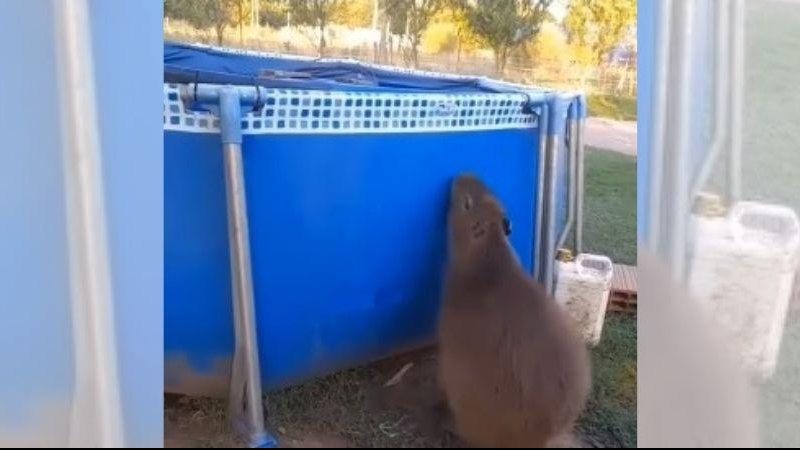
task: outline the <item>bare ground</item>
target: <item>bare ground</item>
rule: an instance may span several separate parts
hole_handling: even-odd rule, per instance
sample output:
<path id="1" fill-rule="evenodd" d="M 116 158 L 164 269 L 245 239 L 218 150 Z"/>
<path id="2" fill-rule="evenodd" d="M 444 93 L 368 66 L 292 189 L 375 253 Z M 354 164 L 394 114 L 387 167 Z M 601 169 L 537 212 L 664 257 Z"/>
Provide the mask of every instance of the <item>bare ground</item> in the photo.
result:
<path id="1" fill-rule="evenodd" d="M 278 438 L 283 448 L 408 447 L 458 447 L 452 435 L 436 427 L 426 414 L 425 399 L 432 397 L 435 386 L 435 353 L 431 350 L 421 350 L 358 368 L 345 371 L 276 392 L 267 395 L 268 421 L 272 431 Z M 243 447 L 244 443 L 233 438 L 226 424 L 224 400 L 168 395 L 165 400 L 165 447 Z M 385 384 L 411 363 L 395 386 L 386 388 Z"/>
<path id="2" fill-rule="evenodd" d="M 431 416 L 429 407 L 436 390 L 436 354 L 432 349 L 426 349 L 381 361 L 370 365 L 341 372 L 267 395 L 268 423 L 283 448 L 458 448 L 464 446 Z M 559 448 L 621 447 L 635 445 L 636 372 L 635 367 L 635 317 L 610 313 L 603 342 L 593 351 L 594 381 L 592 397 L 574 435 L 553 446 Z M 233 438 L 226 424 L 224 400 L 169 395 L 165 400 L 165 447 L 244 447 L 244 443 Z M 394 387 L 386 387 L 387 383 L 410 365 Z"/>
<path id="3" fill-rule="evenodd" d="M 599 118 L 591 117 L 586 120 L 585 131 L 584 129 L 586 145 L 591 147 L 604 149 L 632 156 L 636 156 L 637 152 L 637 122 L 620 121 L 604 118 Z"/>
<path id="4" fill-rule="evenodd" d="M 429 414 L 427 399 L 434 397 L 436 356 L 433 350 L 422 350 L 379 362 L 369 366 L 350 370 L 268 395 L 269 425 L 283 448 L 459 448 L 464 446 L 452 434 L 440 426 Z M 235 439 L 226 424 L 224 400 L 171 395 L 165 397 L 165 448 L 215 448 L 219 447 L 238 448 L 245 447 L 244 442 Z M 557 448 L 582 447 L 578 438 L 572 437 L 557 443 Z M 386 383 L 410 365 L 410 369 L 405 372 L 396 385 L 387 388 Z"/>

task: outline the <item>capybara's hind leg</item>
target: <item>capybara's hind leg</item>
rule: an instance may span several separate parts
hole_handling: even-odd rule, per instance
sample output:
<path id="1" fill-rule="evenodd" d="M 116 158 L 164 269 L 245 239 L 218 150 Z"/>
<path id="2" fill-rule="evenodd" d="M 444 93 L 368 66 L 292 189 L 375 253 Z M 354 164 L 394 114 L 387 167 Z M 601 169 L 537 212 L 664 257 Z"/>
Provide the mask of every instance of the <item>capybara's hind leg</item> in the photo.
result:
<path id="1" fill-rule="evenodd" d="M 450 410 L 444 397 L 437 398 L 420 411 L 420 420 L 422 431 L 426 434 L 432 436 L 440 436 L 446 433 L 455 433 L 454 421 Z"/>
<path id="2" fill-rule="evenodd" d="M 446 401 L 442 398 L 442 402 L 436 405 L 436 411 L 441 429 L 447 432 L 455 435 L 457 434 L 456 429 L 455 420 L 453 415 Z"/>

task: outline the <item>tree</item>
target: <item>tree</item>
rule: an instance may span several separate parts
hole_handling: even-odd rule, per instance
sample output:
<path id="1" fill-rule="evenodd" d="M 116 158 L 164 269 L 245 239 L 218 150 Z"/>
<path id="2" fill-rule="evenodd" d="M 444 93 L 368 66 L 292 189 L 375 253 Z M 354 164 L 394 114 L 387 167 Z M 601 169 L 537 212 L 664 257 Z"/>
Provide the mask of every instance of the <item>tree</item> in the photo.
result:
<path id="1" fill-rule="evenodd" d="M 553 0 L 474 0 L 460 2 L 472 30 L 492 49 L 495 59 L 495 68 L 498 74 L 505 72 L 506 63 L 511 52 L 535 36 L 539 31 L 543 22 L 551 17 L 547 11 Z"/>
<path id="2" fill-rule="evenodd" d="M 457 40 L 456 49 L 456 65 L 460 64 L 462 50 L 473 50 L 479 47 L 481 40 L 479 36 L 475 33 L 470 24 L 468 16 L 465 9 L 451 4 L 449 11 L 450 18 L 455 27 Z"/>
<path id="3" fill-rule="evenodd" d="M 379 17 L 378 19 L 381 31 L 379 47 L 376 60 L 379 62 L 384 62 L 388 59 L 389 64 L 392 62 L 392 35 L 398 35 L 402 41 L 406 33 L 407 15 L 408 10 L 407 5 L 407 0 L 378 0 L 379 12 Z"/>
<path id="4" fill-rule="evenodd" d="M 544 23 L 539 33 L 527 47 L 527 55 L 537 61 L 546 61 L 552 63 L 566 61 L 570 55 L 571 50 L 562 29 L 557 24 L 551 23 Z"/>
<path id="5" fill-rule="evenodd" d="M 447 52 L 456 54 L 456 66 L 458 66 L 463 51 L 473 51 L 479 48 L 481 44 L 480 40 L 471 30 L 462 9 L 447 6 L 438 13 L 433 18 L 424 32 L 422 40 L 422 49 L 427 53 L 440 53 Z"/>
<path id="6" fill-rule="evenodd" d="M 343 25 L 359 28 L 364 28 L 372 26 L 373 22 L 374 8 L 374 0 L 346 0 L 340 7 L 335 9 L 332 18 L 332 22 Z"/>
<path id="7" fill-rule="evenodd" d="M 404 51 L 406 61 L 414 67 L 418 66 L 418 53 L 423 34 L 432 19 L 446 4 L 445 0 L 385 0 L 385 10 L 390 19 L 393 30 L 405 38 L 407 45 Z"/>
<path id="8" fill-rule="evenodd" d="M 407 34 L 408 43 L 407 60 L 409 60 L 415 69 L 418 65 L 418 53 L 423 34 L 429 24 L 432 17 L 442 9 L 444 5 L 444 0 L 406 0 L 407 8 Z"/>
<path id="9" fill-rule="evenodd" d="M 240 45 L 243 46 L 244 44 L 243 28 L 245 23 L 251 21 L 252 8 L 250 6 L 248 0 L 228 0 L 233 2 L 235 5 L 230 13 L 230 19 L 232 23 L 237 25 L 239 30 L 239 35 Z"/>
<path id="10" fill-rule="evenodd" d="M 268 25 L 269 27 L 276 28 L 282 27 L 288 25 L 288 19 L 287 14 L 289 11 L 289 5 L 283 0 L 265 0 L 260 3 L 259 15 L 260 21 L 259 25 Z"/>
<path id="11" fill-rule="evenodd" d="M 218 45 L 223 45 L 224 31 L 226 27 L 236 22 L 234 20 L 235 11 L 238 7 L 239 0 L 165 0 L 164 6 L 165 16 L 172 18 L 185 20 L 195 27 L 202 29 L 213 27 L 215 31 Z"/>
<path id="12" fill-rule="evenodd" d="M 591 61 L 595 66 L 600 65 L 626 36 L 635 24 L 636 20 L 636 0 L 572 0 L 564 21 L 570 44 L 587 49 L 590 53 Z"/>
<path id="13" fill-rule="evenodd" d="M 325 35 L 326 30 L 337 9 L 342 6 L 342 0 L 290 0 L 289 5 L 293 20 L 297 23 L 304 24 L 316 27 L 319 33 L 318 48 L 318 53 L 320 57 L 324 56 L 326 46 Z"/>

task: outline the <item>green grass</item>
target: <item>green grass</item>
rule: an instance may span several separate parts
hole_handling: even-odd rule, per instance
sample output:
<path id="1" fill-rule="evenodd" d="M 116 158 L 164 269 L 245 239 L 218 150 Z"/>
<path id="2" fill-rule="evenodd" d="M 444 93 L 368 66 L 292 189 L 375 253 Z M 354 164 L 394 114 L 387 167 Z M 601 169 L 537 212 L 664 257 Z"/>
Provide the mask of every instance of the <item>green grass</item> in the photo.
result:
<path id="1" fill-rule="evenodd" d="M 589 115 L 593 117 L 602 117 L 616 120 L 629 121 L 635 121 L 637 118 L 637 108 L 636 97 L 604 95 L 594 94 L 596 95 L 589 95 L 587 101 L 588 103 Z"/>
<path id="2" fill-rule="evenodd" d="M 637 335 L 635 316 L 617 313 L 609 313 L 606 320 L 601 343 L 592 353 L 592 361 L 593 381 L 592 392 L 586 411 L 577 426 L 577 430 L 585 443 L 593 447 L 635 447 L 637 431 L 636 417 L 637 369 L 636 343 Z"/>
<path id="3" fill-rule="evenodd" d="M 752 198 L 789 205 L 800 211 L 800 185 L 798 177 L 800 166 L 800 154 L 797 150 L 797 144 L 800 140 L 800 126 L 797 121 L 800 102 L 800 90 L 797 83 L 800 64 L 796 49 L 800 48 L 800 32 L 796 26 L 800 21 L 800 7 L 795 4 L 776 2 L 748 2 L 748 25 L 747 29 L 745 109 L 744 115 L 745 127 L 743 134 L 743 191 Z"/>
<path id="4" fill-rule="evenodd" d="M 777 371 L 773 378 L 761 387 L 762 425 L 762 446 L 777 448 L 796 448 L 800 443 L 797 424 L 800 419 L 800 390 L 798 390 L 798 377 L 800 373 L 800 357 L 797 352 L 800 345 L 800 314 L 795 314 L 787 320 L 787 325 L 784 331 L 783 343 Z"/>
<path id="5" fill-rule="evenodd" d="M 606 319 L 601 344 L 592 351 L 593 379 L 592 394 L 586 412 L 578 425 L 578 430 L 586 443 L 594 447 L 636 447 L 636 376 L 637 372 L 636 341 L 636 316 L 623 314 L 609 313 Z M 636 265 L 636 158 L 604 150 L 589 148 L 586 154 L 584 245 L 585 251 L 607 255 L 615 262 Z"/>
<path id="6" fill-rule="evenodd" d="M 614 152 L 589 148 L 586 153 L 584 233 L 584 251 L 603 254 L 611 258 L 614 262 L 635 265 L 637 248 L 636 243 L 636 158 Z"/>
<path id="7" fill-rule="evenodd" d="M 796 55 L 796 49 L 800 47 L 800 6 L 786 2 L 747 2 L 744 130 L 742 134 L 742 199 L 789 206 L 800 213 L 800 153 L 796 144 L 800 141 L 800 126 L 797 121 L 800 92 L 797 81 L 800 70 L 800 59 Z M 797 447 L 800 443 L 797 425 L 800 419 L 800 312 L 787 317 L 777 372 L 770 380 L 761 386 L 760 396 L 762 445 L 772 447 Z M 724 167 L 721 161 L 715 166 L 715 176 L 711 183 L 712 189 L 720 189 L 724 179 Z"/>
<path id="8" fill-rule="evenodd" d="M 424 448 L 442 445 L 417 431 L 413 420 L 399 408 L 375 408 L 368 406 L 367 396 L 370 390 L 380 385 L 380 375 L 373 365 L 344 371 L 300 385 L 294 386 L 268 395 L 269 419 L 270 425 L 286 440 L 285 434 L 301 439 L 305 436 L 333 436 L 345 441 L 351 446 L 359 448 Z"/>
<path id="9" fill-rule="evenodd" d="M 748 2 L 746 63 L 745 124 L 742 153 L 742 194 L 745 199 L 789 206 L 800 213 L 800 152 L 796 149 L 800 138 L 800 126 L 797 121 L 800 92 L 797 82 L 797 75 L 800 71 L 800 58 L 796 58 L 796 49 L 800 47 L 800 31 L 797 27 L 800 17 L 800 7 L 794 4 L 779 2 Z M 800 318 L 800 310 L 795 310 L 786 321 L 777 372 L 769 381 L 760 386 L 761 434 L 763 446 L 788 448 L 800 446 L 800 434 L 797 426 L 800 421 Z"/>

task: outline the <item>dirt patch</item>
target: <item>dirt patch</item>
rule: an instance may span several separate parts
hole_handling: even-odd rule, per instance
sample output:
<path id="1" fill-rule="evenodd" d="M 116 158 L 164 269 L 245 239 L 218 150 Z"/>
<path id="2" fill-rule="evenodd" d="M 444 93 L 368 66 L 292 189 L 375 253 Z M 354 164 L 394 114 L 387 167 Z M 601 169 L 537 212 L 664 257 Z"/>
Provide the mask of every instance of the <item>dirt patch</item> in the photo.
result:
<path id="1" fill-rule="evenodd" d="M 590 117 L 586 120 L 585 131 L 585 143 L 589 146 L 608 150 L 628 155 L 635 156 L 637 153 L 637 127 L 636 122 L 628 122 L 612 120 L 612 119 Z"/>
<path id="2" fill-rule="evenodd" d="M 243 442 L 237 441 L 229 431 L 226 416 L 226 400 L 168 394 L 165 396 L 164 427 L 164 446 L 170 448 L 241 448 L 246 447 Z"/>
<path id="3" fill-rule="evenodd" d="M 272 393 L 267 394 L 268 423 L 283 448 L 407 447 L 458 447 L 451 434 L 436 427 L 429 418 L 427 406 L 436 394 L 436 370 L 435 353 L 428 349 L 381 361 L 371 365 L 345 371 Z M 195 447 L 245 447 L 244 443 L 234 439 L 226 420 L 226 401 L 217 399 L 171 395 L 165 397 L 165 446 L 174 448 Z M 396 382 L 390 387 L 385 386 L 389 380 Z M 405 368 L 401 377 L 396 376 Z"/>
<path id="4" fill-rule="evenodd" d="M 296 436 L 326 436 L 340 439 L 352 447 L 456 447 L 453 437 L 436 425 L 431 418 L 429 406 L 434 403 L 436 394 L 436 361 L 434 351 L 427 349 L 380 361 L 371 365 L 342 372 L 267 395 L 270 413 L 268 421 L 272 427 L 279 431 L 285 431 Z M 389 380 L 397 382 L 394 386 L 385 387 Z M 400 379 L 395 376 L 405 368 L 406 370 Z"/>
<path id="5" fill-rule="evenodd" d="M 317 379 L 267 395 L 268 423 L 283 448 L 464 448 L 463 444 L 446 429 L 431 410 L 437 399 L 436 354 L 429 348 Z M 628 439 L 618 439 L 617 434 L 635 434 L 635 421 L 632 430 L 626 429 L 630 424 L 619 415 L 635 417 L 635 366 L 622 353 L 635 353 L 635 338 L 627 331 L 608 331 L 602 352 L 595 352 L 595 365 L 601 360 L 594 387 L 600 395 L 595 394 L 575 436 L 566 436 L 555 443 L 554 448 L 580 448 L 628 445 Z M 233 438 L 227 426 L 224 400 L 168 395 L 165 401 L 165 446 L 174 448 L 185 447 L 245 447 L 244 443 Z M 616 317 L 609 321 L 611 329 L 620 326 Z M 392 387 L 385 386 L 390 380 L 397 382 Z M 396 376 L 406 368 L 401 377 Z"/>

